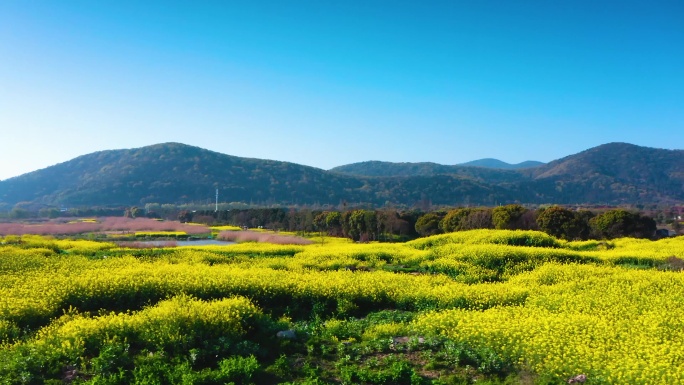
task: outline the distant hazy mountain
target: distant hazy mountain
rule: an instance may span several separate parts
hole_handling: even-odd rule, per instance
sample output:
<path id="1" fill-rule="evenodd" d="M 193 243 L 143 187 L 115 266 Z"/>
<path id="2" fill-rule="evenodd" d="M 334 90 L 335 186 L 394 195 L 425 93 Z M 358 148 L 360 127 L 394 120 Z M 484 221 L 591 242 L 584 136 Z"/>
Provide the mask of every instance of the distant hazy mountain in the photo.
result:
<path id="1" fill-rule="evenodd" d="M 459 164 L 462 166 L 471 166 L 488 168 L 499 169 L 518 169 L 531 168 L 540 166 L 544 164 L 543 162 L 529 160 L 516 164 L 511 164 L 501 161 L 497 159 L 489 158 L 486 158 Z"/>
<path id="2" fill-rule="evenodd" d="M 425 200 L 441 205 L 490 205 L 515 202 L 530 203 L 598 203 L 602 204 L 684 202 L 684 151 L 655 149 L 620 143 L 607 144 L 536 167 L 512 170 L 457 165 L 447 166 L 431 163 L 411 163 L 365 162 L 337 167 L 329 171 L 286 162 L 236 157 L 178 143 L 165 143 L 134 149 L 103 151 L 81 156 L 69 161 L 0 182 L 0 207 L 10 207 L 18 202 L 32 202 L 50 205 L 91 205 L 106 206 L 163 203 L 212 202 L 217 187 L 222 202 L 242 202 L 258 204 L 326 204 L 337 205 L 341 202 L 381 205 L 388 203 L 410 206 Z"/>
<path id="3" fill-rule="evenodd" d="M 402 162 L 398 163 L 377 161 L 369 161 L 349 164 L 333 168 L 329 171 L 355 175 L 372 176 L 426 176 L 443 174 L 448 175 L 460 175 L 488 181 L 516 181 L 520 179 L 520 174 L 509 171 L 512 170 L 537 167 L 545 163 L 534 161 L 528 161 L 517 164 L 509 164 L 496 159 L 487 158 L 456 165 L 444 165 L 428 162 L 420 162 L 416 163 Z"/>
<path id="4" fill-rule="evenodd" d="M 376 177 L 395 177 L 418 176 L 451 175 L 456 175 L 489 183 L 514 183 L 522 180 L 525 176 L 510 170 L 506 170 L 456 165 L 443 165 L 429 162 L 415 163 L 398 163 L 375 161 L 367 161 L 335 167 L 329 171 L 333 172 L 354 175 Z"/>

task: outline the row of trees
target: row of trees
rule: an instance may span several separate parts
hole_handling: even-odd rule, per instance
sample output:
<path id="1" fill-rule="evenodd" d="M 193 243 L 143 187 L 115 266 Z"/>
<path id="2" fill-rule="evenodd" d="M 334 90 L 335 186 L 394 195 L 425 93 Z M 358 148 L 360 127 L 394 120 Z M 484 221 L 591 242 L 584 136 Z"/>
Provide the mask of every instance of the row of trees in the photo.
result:
<path id="1" fill-rule="evenodd" d="M 179 212 L 180 221 L 190 221 L 209 224 L 228 224 L 237 226 L 254 228 L 259 227 L 276 230 L 299 232 L 319 232 L 334 236 L 346 237 L 358 241 L 388 241 L 409 240 L 419 236 L 415 229 L 416 222 L 423 212 L 417 211 L 399 211 L 390 209 L 380 210 L 368 210 L 362 209 L 343 211 L 329 211 L 302 209 L 298 210 L 281 208 L 255 208 L 251 209 L 240 209 L 211 211 Z"/>
<path id="2" fill-rule="evenodd" d="M 656 223 L 652 218 L 622 209 L 614 209 L 599 214 L 586 210 L 573 211 L 566 208 L 556 206 L 537 210 L 529 210 L 519 205 L 507 205 L 494 208 L 460 208 L 445 212 L 436 212 L 428 213 L 420 217 L 416 224 L 416 231 L 423 236 L 449 232 L 483 228 L 502 229 L 540 230 L 559 238 L 569 240 L 583 240 L 593 238 L 611 238 L 624 237 L 651 238 L 655 235 Z"/>
<path id="3" fill-rule="evenodd" d="M 356 241 L 396 241 L 437 234 L 474 229 L 507 229 L 540 230 L 559 238 L 569 240 L 577 240 L 625 237 L 653 238 L 657 223 L 650 217 L 621 209 L 614 209 L 599 213 L 586 210 L 578 211 L 556 206 L 532 211 L 520 205 L 507 205 L 493 208 L 459 208 L 448 211 L 423 212 L 419 211 L 375 210 L 360 209 L 344 211 L 299 210 L 280 208 L 241 209 L 212 211 L 180 211 L 178 218 L 184 222 L 190 221 L 209 224 L 228 224 L 253 228 L 260 227 L 277 230 L 301 232 L 321 232 L 333 236 L 347 237 Z"/>
<path id="4" fill-rule="evenodd" d="M 190 210 L 171 205 L 149 205 L 142 208 L 134 207 L 124 208 L 92 208 L 70 209 L 67 213 L 56 209 L 40 208 L 37 213 L 30 211 L 31 207 L 14 207 L 9 219 L 30 219 L 41 213 L 50 218 L 61 215 L 104 216 L 124 215 L 132 218 L 145 216 L 155 218 L 178 219 L 182 222 L 196 222 L 208 224 L 229 224 L 238 226 L 255 227 L 298 232 L 320 232 L 335 236 L 347 237 L 357 241 L 396 241 L 437 234 L 474 229 L 525 229 L 540 230 L 561 239 L 574 240 L 626 237 L 650 238 L 654 236 L 657 224 L 651 217 L 622 209 L 615 209 L 597 213 L 589 210 L 571 210 L 558 206 L 542 209 L 532 210 L 519 205 L 509 205 L 490 208 L 460 208 L 427 212 L 419 210 L 399 210 L 387 208 L 381 210 L 357 209 L 334 211 L 286 208 L 250 208 L 214 210 Z M 679 221 L 675 221 L 671 228 L 678 230 Z M 674 214 L 668 213 L 667 218 Z"/>
<path id="5" fill-rule="evenodd" d="M 83 207 L 66 209 L 62 209 L 54 207 L 45 207 L 27 202 L 22 202 L 17 204 L 10 210 L 6 212 L 0 211 L 0 219 L 20 220 L 25 219 L 32 219 L 49 218 L 51 219 L 63 217 L 109 216 L 119 216 L 122 210 L 122 207 Z"/>

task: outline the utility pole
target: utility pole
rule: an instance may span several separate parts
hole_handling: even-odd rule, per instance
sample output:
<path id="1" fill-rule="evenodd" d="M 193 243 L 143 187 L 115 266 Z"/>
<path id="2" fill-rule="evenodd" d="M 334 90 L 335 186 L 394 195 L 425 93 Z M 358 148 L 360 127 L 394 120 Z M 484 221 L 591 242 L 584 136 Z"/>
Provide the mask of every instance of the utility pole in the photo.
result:
<path id="1" fill-rule="evenodd" d="M 215 212 L 219 211 L 218 210 L 218 199 L 219 191 L 217 187 L 216 189 L 216 199 Z"/>

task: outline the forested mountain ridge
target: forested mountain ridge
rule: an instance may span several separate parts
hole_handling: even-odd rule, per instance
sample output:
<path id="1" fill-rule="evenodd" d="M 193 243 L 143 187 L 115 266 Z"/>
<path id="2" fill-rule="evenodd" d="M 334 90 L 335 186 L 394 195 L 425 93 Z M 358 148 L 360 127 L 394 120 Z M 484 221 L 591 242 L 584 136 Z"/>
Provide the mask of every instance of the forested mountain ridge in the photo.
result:
<path id="1" fill-rule="evenodd" d="M 368 161 L 355 163 L 334 167 L 330 171 L 354 175 L 373 176 L 425 176 L 442 174 L 451 175 L 461 175 L 482 180 L 511 181 L 518 181 L 520 177 L 516 170 L 538 167 L 545 164 L 537 161 L 527 161 L 517 164 L 510 164 L 496 159 L 486 158 L 455 165 L 445 165 L 429 162 L 396 162 Z"/>
<path id="2" fill-rule="evenodd" d="M 626 203 L 633 202 L 681 202 L 684 198 L 684 150 L 670 150 L 645 147 L 624 143 L 608 143 L 548 163 L 536 168 L 521 170 L 526 176 L 534 179 L 537 184 L 548 186 L 552 181 L 556 191 L 555 196 L 567 201 L 575 194 L 585 197 L 587 201 Z"/>
<path id="3" fill-rule="evenodd" d="M 684 202 L 684 151 L 655 149 L 620 143 L 613 143 L 593 148 L 537 167 L 518 170 L 506 170 L 467 166 L 446 166 L 433 163 L 409 163 L 365 162 L 339 167 L 329 171 L 292 163 L 232 156 L 178 143 L 164 143 L 140 148 L 94 152 L 75 159 L 0 182 L 0 206 L 7 208 L 19 202 L 32 202 L 50 205 L 96 205 L 100 206 L 141 205 L 148 203 L 170 203 L 213 202 L 215 190 L 219 188 L 220 202 L 240 202 L 267 205 L 365 203 L 377 206 L 388 204 L 411 206 L 427 202 L 437 205 L 493 205 L 517 202 L 526 203 L 583 203 L 598 204 Z"/>
<path id="4" fill-rule="evenodd" d="M 128 204 L 150 202 L 188 202 L 213 198 L 215 189 L 219 188 L 224 196 L 229 196 L 235 201 L 269 202 L 287 195 L 293 201 L 309 202 L 320 198 L 323 193 L 335 195 L 339 192 L 361 188 L 365 184 L 361 179 L 329 174 L 319 169 L 286 162 L 236 157 L 178 143 L 166 143 L 133 149 L 102 151 L 78 157 L 70 161 L 0 182 L 0 199 L 12 202 L 24 200 L 38 200 L 45 203 L 82 204 Z"/>
<path id="5" fill-rule="evenodd" d="M 69 161 L 0 182 L 0 204 L 12 205 L 23 200 L 51 205 L 138 205 L 150 202 L 167 203 L 212 202 L 215 189 L 219 189 L 221 201 L 261 204 L 338 204 L 342 202 L 363 202 L 375 205 L 388 203 L 411 204 L 428 198 L 445 205 L 457 195 L 468 194 L 474 198 L 482 197 L 481 205 L 505 199 L 506 191 L 496 186 L 485 185 L 473 180 L 455 176 L 392 178 L 371 178 L 339 174 L 312 167 L 278 161 L 236 157 L 178 143 L 166 143 L 133 149 L 103 151 L 81 156 Z"/>
<path id="6" fill-rule="evenodd" d="M 454 165 L 444 165 L 428 162 L 409 163 L 405 162 L 398 163 L 377 161 L 366 161 L 335 167 L 329 171 L 351 175 L 375 177 L 402 177 L 446 175 L 455 175 L 488 183 L 513 183 L 522 181 L 525 176 L 513 170 L 498 169 L 481 167 Z"/>

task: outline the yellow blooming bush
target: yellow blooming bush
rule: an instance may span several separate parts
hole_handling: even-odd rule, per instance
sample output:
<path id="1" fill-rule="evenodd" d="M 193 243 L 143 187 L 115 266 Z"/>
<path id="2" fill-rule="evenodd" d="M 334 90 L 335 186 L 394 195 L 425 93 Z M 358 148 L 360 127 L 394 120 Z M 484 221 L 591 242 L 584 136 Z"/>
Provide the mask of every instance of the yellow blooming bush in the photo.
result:
<path id="1" fill-rule="evenodd" d="M 187 348 L 198 344 L 205 339 L 220 336 L 236 339 L 244 335 L 254 317 L 261 312 L 246 298 L 236 297 L 207 302 L 181 295 L 136 312 L 116 313 L 93 317 L 80 314 L 68 314 L 56 320 L 53 324 L 38 331 L 31 343 L 37 346 L 53 345 L 58 341 L 62 347 L 61 341 L 69 341 L 68 348 L 80 347 L 91 354 L 105 341 L 112 338 L 125 339 L 134 347 L 168 351 Z M 69 352 L 62 353 L 68 357 Z"/>
<path id="2" fill-rule="evenodd" d="M 481 229 L 459 232 L 449 233 L 425 238 L 421 238 L 407 243 L 409 246 L 420 249 L 424 249 L 447 244 L 493 244 L 519 246 L 540 247 L 560 247 L 563 242 L 545 233 L 537 231 L 507 230 L 494 230 Z"/>
<path id="3" fill-rule="evenodd" d="M 684 382 L 684 310 L 680 305 L 684 299 L 684 277 L 679 273 L 631 270 L 614 267 L 601 267 L 586 265 L 571 265 L 548 264 L 534 271 L 517 276 L 510 281 L 529 290 L 526 303 L 516 306 L 499 306 L 481 311 L 458 309 L 438 311 L 425 314 L 415 321 L 413 326 L 417 333 L 435 333 L 475 345 L 486 345 L 525 368 L 564 379 L 584 372 L 594 379 L 616 384 L 670 384 Z"/>
<path id="4" fill-rule="evenodd" d="M 227 225 L 223 226 L 211 226 L 210 228 L 213 232 L 228 231 L 241 231 L 242 229 L 241 227 L 237 226 L 230 225 Z"/>

